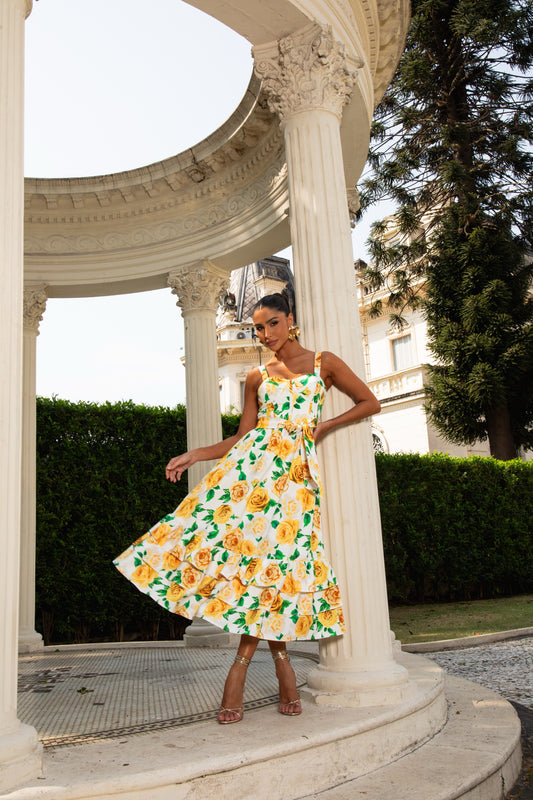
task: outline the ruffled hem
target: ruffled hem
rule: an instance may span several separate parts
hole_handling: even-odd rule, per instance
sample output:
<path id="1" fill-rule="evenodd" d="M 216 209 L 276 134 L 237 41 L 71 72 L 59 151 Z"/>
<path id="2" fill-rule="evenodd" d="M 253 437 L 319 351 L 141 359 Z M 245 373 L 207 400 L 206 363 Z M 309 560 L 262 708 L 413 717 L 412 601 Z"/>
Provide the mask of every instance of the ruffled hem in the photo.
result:
<path id="1" fill-rule="evenodd" d="M 197 569 L 187 561 L 182 561 L 178 569 L 166 572 L 158 571 L 147 562 L 135 557 L 131 549 L 114 561 L 116 568 L 141 591 L 171 613 L 190 619 L 201 617 L 230 633 L 246 634 L 259 638 L 284 641 L 313 640 L 344 634 L 344 620 L 339 590 L 334 580 L 311 591 L 302 591 L 292 577 L 279 588 L 274 585 L 267 586 L 256 583 L 243 583 L 238 574 L 226 578 L 219 566 L 219 577 L 211 576 Z"/>

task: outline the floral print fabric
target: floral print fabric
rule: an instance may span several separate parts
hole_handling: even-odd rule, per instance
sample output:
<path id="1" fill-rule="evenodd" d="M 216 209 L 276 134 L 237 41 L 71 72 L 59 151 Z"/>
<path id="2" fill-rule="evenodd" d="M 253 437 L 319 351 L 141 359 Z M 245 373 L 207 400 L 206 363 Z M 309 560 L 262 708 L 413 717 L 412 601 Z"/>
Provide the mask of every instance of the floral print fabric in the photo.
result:
<path id="1" fill-rule="evenodd" d="M 319 639 L 344 633 L 344 622 L 337 580 L 325 556 L 320 533 L 320 508 L 321 488 L 312 430 L 317 422 L 326 391 L 320 375 L 320 354 L 316 355 L 314 372 L 291 379 L 270 377 L 263 366 L 258 394 L 259 406 L 257 427 L 243 436 L 176 508 L 114 561 L 118 569 L 138 588 L 168 610 L 187 618 L 202 617 L 229 632 L 282 641 Z"/>

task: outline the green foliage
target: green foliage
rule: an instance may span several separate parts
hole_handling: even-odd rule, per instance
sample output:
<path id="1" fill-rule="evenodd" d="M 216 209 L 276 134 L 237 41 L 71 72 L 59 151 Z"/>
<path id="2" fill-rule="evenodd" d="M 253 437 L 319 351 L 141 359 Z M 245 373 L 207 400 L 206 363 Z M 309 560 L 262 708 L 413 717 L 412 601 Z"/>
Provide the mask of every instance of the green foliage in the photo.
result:
<path id="1" fill-rule="evenodd" d="M 48 642 L 130 637 L 153 638 L 179 638 L 187 622 L 165 611 L 140 593 L 114 569 L 112 560 L 170 510 L 176 507 L 187 492 L 186 480 L 175 485 L 165 481 L 164 468 L 170 456 L 186 450 L 184 406 L 173 409 L 136 406 L 130 402 L 104 405 L 37 399 L 37 622 Z M 387 572 L 391 599 L 397 601 L 483 597 L 532 590 L 533 466 L 516 461 L 504 463 L 486 459 L 453 459 L 443 456 L 377 455 L 377 464 Z M 238 426 L 238 415 L 223 417 L 224 437 L 234 435 Z"/>
<path id="2" fill-rule="evenodd" d="M 517 460 L 504 462 L 480 457 L 461 459 L 438 454 L 420 456 L 413 454 L 391 455 L 377 454 L 376 459 L 389 597 L 393 603 L 485 598 L 522 593 L 533 589 L 533 464 Z"/>
<path id="3" fill-rule="evenodd" d="M 375 224 L 371 242 L 373 263 L 366 276 L 373 286 L 386 291 L 387 301 L 380 297 L 372 310 L 377 314 L 388 307 L 393 325 L 402 325 L 404 309 L 421 304 L 420 293 L 428 300 L 423 303 L 430 325 L 430 341 L 440 366 L 429 370 L 431 385 L 428 409 L 433 422 L 450 441 L 463 443 L 488 436 L 494 456 L 512 459 L 520 446 L 529 446 L 533 437 L 531 395 L 533 368 L 530 357 L 533 310 L 529 294 L 533 269 L 524 256 L 533 249 L 533 190 L 531 178 L 533 170 L 533 3 L 529 0 L 412 0 L 413 15 L 404 52 L 391 85 L 376 112 L 367 173 L 361 185 L 361 210 L 384 198 L 395 200 L 398 209 L 391 219 Z"/>
<path id="4" fill-rule="evenodd" d="M 432 422 L 447 439 L 459 444 L 489 437 L 492 451 L 501 457 L 506 438 L 510 441 L 509 456 L 514 457 L 518 446 L 533 448 L 533 298 L 528 294 L 533 275 L 533 264 L 522 259 L 512 235 L 504 236 L 502 229 L 496 237 L 486 226 L 473 225 L 468 233 L 457 233 L 462 226 L 459 207 L 452 206 L 444 214 L 435 243 L 437 255 L 430 257 L 427 272 L 427 296 L 425 307 L 431 350 L 437 359 L 437 365 L 428 367 L 427 408 Z M 498 435 L 497 424 L 508 427 L 507 436 Z"/>

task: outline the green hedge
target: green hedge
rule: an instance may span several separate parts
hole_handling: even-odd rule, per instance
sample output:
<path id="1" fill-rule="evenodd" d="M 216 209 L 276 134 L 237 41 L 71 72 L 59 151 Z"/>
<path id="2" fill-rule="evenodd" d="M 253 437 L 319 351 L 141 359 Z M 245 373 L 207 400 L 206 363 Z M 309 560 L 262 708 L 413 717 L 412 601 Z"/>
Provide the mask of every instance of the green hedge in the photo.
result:
<path id="1" fill-rule="evenodd" d="M 174 409 L 137 406 L 130 402 L 104 405 L 37 399 L 37 624 L 47 642 L 130 638 L 180 638 L 187 621 L 166 612 L 135 589 L 112 567 L 112 559 L 171 509 L 175 508 L 187 491 L 186 478 L 176 485 L 166 482 L 163 469 L 171 456 L 186 449 L 185 408 L 181 405 Z M 377 465 L 389 591 L 392 602 L 485 597 L 532 590 L 533 466 L 519 462 L 497 462 L 491 459 L 453 459 L 443 456 L 377 456 Z M 233 434 L 238 424 L 238 416 L 223 417 L 224 437 Z"/>
<path id="2" fill-rule="evenodd" d="M 422 455 L 411 454 L 393 455 L 377 454 L 376 459 L 389 597 L 391 602 L 488 598 L 530 591 L 533 587 L 533 464 L 517 460 L 505 462 L 483 457 L 455 458 L 440 454 Z"/>

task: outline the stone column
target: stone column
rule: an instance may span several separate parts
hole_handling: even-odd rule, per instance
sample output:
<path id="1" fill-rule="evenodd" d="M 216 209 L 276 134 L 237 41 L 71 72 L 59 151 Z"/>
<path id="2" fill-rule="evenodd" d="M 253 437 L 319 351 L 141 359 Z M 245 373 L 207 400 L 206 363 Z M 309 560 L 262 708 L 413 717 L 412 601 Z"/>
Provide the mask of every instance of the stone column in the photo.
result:
<path id="1" fill-rule="evenodd" d="M 271 109 L 279 114 L 284 133 L 288 169 L 291 233 L 295 276 L 297 312 L 304 346 L 314 349 L 327 349 L 341 356 L 361 377 L 365 375 L 340 133 L 340 116 L 356 82 L 358 63 L 346 60 L 343 46 L 334 40 L 330 30 L 312 23 L 290 37 L 254 48 L 255 70 L 260 77 Z M 325 491 L 324 521 L 325 541 L 341 587 L 347 628 L 345 636 L 326 640 L 320 647 L 320 665 L 308 676 L 308 693 L 318 704 L 343 705 L 382 705 L 400 701 L 410 690 L 405 669 L 394 661 L 391 643 L 376 476 L 369 421 L 332 432 L 319 447 Z M 339 415 L 352 405 L 351 400 L 336 389 L 329 391 L 323 418 Z M 368 119 L 361 119 L 361 126 L 368 126 Z"/>
<path id="2" fill-rule="evenodd" d="M 37 775 L 41 765 L 41 748 L 34 729 L 17 719 L 17 655 L 20 537 L 22 390 L 22 304 L 23 282 L 23 130 L 24 20 L 31 10 L 31 2 L 27 0 L 3 0 L 0 4 L 0 185 L 0 475 L 0 606 L 2 610 L 0 630 L 0 793 L 6 792 L 12 787 Z"/>
<path id="3" fill-rule="evenodd" d="M 208 261 L 203 261 L 189 267 L 183 267 L 170 273 L 167 282 L 179 299 L 177 303 L 184 317 L 187 423 L 187 449 L 214 444 L 222 439 L 216 339 L 216 314 L 220 297 L 226 290 L 229 284 L 229 273 Z M 230 644 L 230 635 L 202 619 L 196 619 L 185 634 L 185 644 L 197 646 L 222 646 Z M 216 462 L 199 462 L 188 470 L 188 485 L 191 490 Z"/>
<path id="4" fill-rule="evenodd" d="M 22 440 L 21 505 L 20 585 L 19 594 L 19 635 L 18 639 L 19 653 L 26 653 L 41 649 L 43 645 L 42 635 L 35 630 L 35 574 L 36 552 L 36 338 L 39 332 L 38 328 L 45 310 L 47 297 L 45 283 L 39 284 L 25 284 L 23 299 L 23 399 Z"/>

